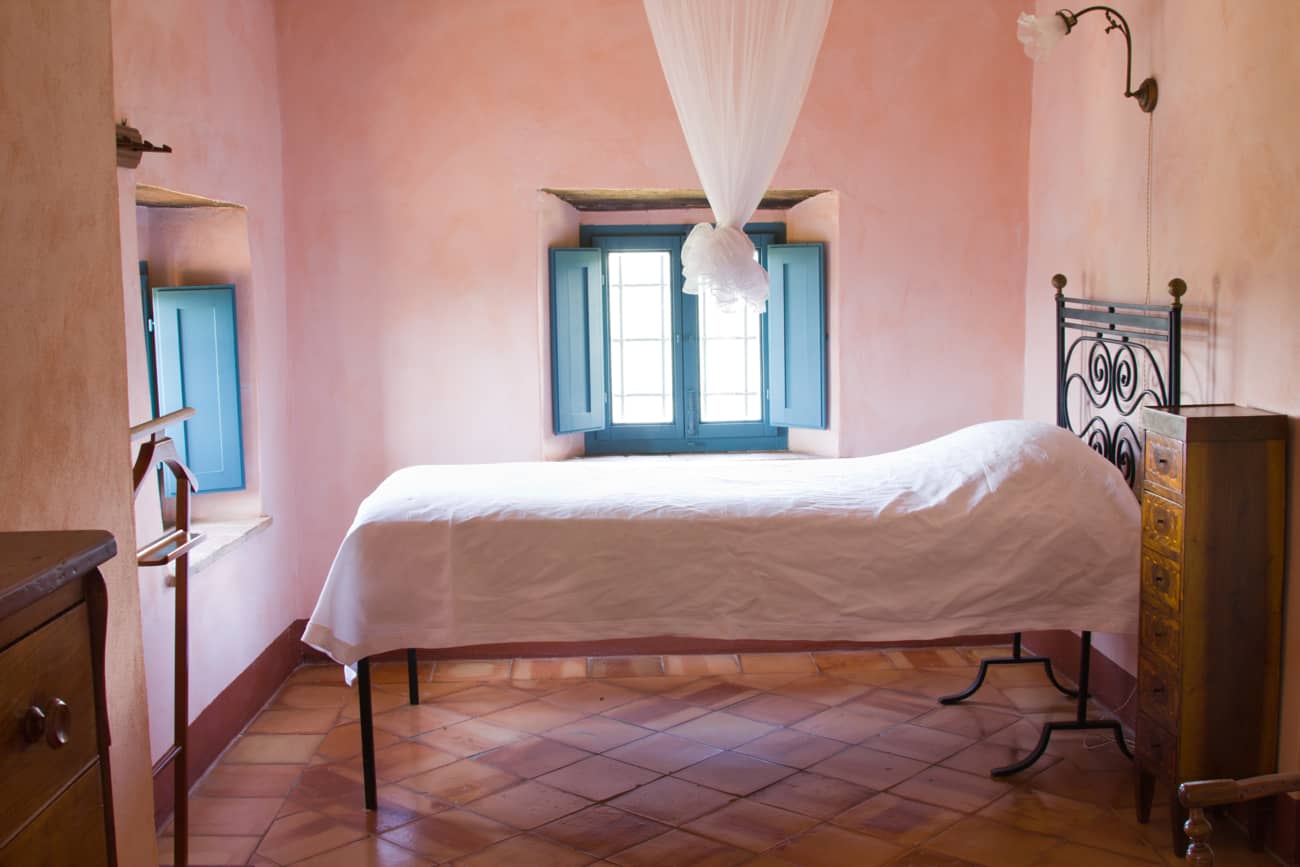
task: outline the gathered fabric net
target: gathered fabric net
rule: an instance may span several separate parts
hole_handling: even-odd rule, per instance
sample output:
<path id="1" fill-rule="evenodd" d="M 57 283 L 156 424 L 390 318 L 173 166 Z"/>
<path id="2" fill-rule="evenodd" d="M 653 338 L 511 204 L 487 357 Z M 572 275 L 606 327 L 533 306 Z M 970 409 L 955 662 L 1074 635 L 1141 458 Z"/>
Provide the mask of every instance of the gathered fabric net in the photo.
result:
<path id="1" fill-rule="evenodd" d="M 701 184 L 718 223 L 696 225 L 682 251 L 686 293 L 712 292 L 724 306 L 742 302 L 763 309 L 769 291 L 767 274 L 754 258 L 754 246 L 742 229 L 758 207 L 785 150 L 807 90 L 830 14 L 831 0 L 643 0 L 663 70 Z"/>

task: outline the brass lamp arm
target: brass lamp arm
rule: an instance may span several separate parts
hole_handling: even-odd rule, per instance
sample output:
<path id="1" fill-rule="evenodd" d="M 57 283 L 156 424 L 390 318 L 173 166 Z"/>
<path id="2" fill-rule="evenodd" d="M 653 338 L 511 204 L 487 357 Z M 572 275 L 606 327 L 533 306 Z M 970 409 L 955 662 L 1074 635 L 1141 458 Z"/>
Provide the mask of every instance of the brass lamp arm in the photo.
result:
<path id="1" fill-rule="evenodd" d="M 1143 111 L 1149 113 L 1153 111 L 1158 100 L 1158 88 L 1154 78 L 1147 77 L 1135 91 L 1132 87 L 1132 40 L 1129 26 L 1123 15 L 1113 8 L 1102 5 L 1094 5 L 1075 12 L 1065 9 L 1058 10 L 1056 14 L 1061 17 L 1066 26 L 1066 33 L 1071 32 L 1081 16 L 1094 11 L 1103 11 L 1108 23 L 1105 33 L 1118 29 L 1124 36 L 1126 43 L 1126 85 L 1125 96 L 1135 98 Z"/>

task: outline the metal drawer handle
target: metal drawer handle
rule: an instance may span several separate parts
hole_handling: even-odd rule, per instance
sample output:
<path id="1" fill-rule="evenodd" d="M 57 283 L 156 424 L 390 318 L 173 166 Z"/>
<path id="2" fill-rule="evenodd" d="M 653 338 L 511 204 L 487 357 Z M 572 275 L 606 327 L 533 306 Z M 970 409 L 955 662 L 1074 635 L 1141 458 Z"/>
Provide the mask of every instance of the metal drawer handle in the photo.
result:
<path id="1" fill-rule="evenodd" d="M 71 712 L 68 704 L 60 698 L 54 698 L 49 705 L 47 714 L 50 723 L 46 730 L 46 740 L 51 749 L 59 749 L 70 742 Z"/>
<path id="2" fill-rule="evenodd" d="M 46 716 L 42 709 L 34 705 L 28 708 L 23 721 L 23 738 L 29 744 L 37 743 L 45 737 L 46 731 Z"/>

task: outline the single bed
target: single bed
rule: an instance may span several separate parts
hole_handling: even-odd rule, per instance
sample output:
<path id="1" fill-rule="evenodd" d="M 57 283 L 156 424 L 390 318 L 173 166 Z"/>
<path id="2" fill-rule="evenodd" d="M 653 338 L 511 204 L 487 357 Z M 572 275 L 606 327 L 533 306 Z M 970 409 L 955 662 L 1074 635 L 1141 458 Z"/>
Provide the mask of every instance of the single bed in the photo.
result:
<path id="1" fill-rule="evenodd" d="M 754 640 L 897 641 L 1062 628 L 1136 632 L 1139 508 L 1121 472 L 1069 432 L 1039 421 L 1000 421 L 977 425 L 901 451 L 854 459 L 740 461 L 716 460 L 581 461 L 406 468 L 390 476 L 362 503 L 326 581 L 304 639 L 344 664 L 397 648 L 673 636 Z"/>
<path id="2" fill-rule="evenodd" d="M 1140 513 L 1132 491 L 1142 444 L 1129 419 L 1141 404 L 1165 404 L 1177 395 L 1181 288 L 1170 306 L 1122 304 L 1064 297 L 1065 277 L 1056 275 L 1057 425 L 1026 421 L 987 422 L 892 454 L 850 459 L 763 461 L 603 461 L 408 468 L 394 474 L 363 502 L 329 573 L 303 640 L 359 672 L 367 807 L 375 804 L 368 659 L 392 650 L 451 647 L 480 644 L 660 637 L 886 642 L 1015 632 L 1015 656 L 998 662 L 1046 662 L 1020 653 L 1020 630 L 1072 629 L 1083 633 L 1078 722 L 1046 725 L 1040 749 L 1055 728 L 1108 728 L 1121 736 L 1118 722 L 1086 720 L 1087 664 L 1091 631 L 1137 632 Z"/>

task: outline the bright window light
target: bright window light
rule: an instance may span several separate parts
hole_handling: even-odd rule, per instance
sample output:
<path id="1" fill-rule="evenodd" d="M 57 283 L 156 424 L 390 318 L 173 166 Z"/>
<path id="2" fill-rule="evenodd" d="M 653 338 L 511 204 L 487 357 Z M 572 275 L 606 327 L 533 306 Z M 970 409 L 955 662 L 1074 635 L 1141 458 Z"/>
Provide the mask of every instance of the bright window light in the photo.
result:
<path id="1" fill-rule="evenodd" d="M 611 251 L 608 256 L 609 278 L 612 420 L 614 424 L 670 423 L 674 420 L 673 361 L 670 259 L 668 251 Z"/>

